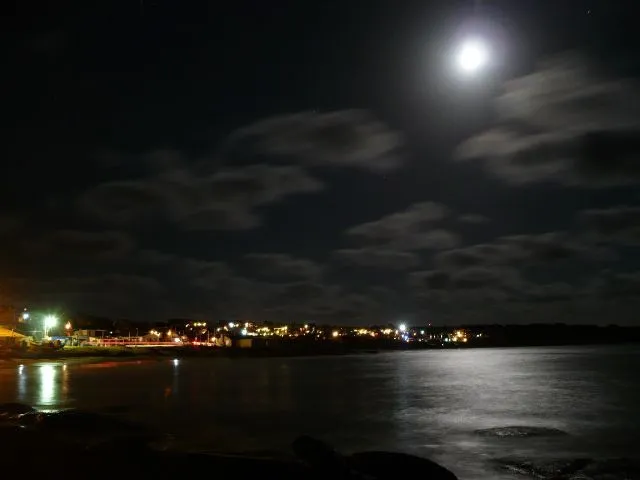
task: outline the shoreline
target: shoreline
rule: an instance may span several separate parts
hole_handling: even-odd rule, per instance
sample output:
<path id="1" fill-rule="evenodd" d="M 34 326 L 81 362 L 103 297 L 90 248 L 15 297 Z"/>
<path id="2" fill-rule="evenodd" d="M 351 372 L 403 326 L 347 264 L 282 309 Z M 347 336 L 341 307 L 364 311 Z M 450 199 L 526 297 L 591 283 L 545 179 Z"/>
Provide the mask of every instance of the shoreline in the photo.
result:
<path id="1" fill-rule="evenodd" d="M 165 348 L 161 347 L 151 347 L 142 349 L 123 347 L 88 347 L 79 352 L 68 349 L 48 352 L 30 352 L 26 354 L 16 355 L 0 356 L 0 363 L 22 363 L 47 360 L 88 360 L 92 359 L 101 361 L 108 360 L 158 360 L 178 358 L 225 358 L 229 359 L 240 358 L 297 357 L 332 356 L 375 354 L 386 351 L 403 351 L 407 349 L 352 349 L 328 350 L 322 349 L 301 351 L 297 349 L 250 349 L 213 347 L 206 348 L 176 347 Z"/>
<path id="2" fill-rule="evenodd" d="M 378 346 L 357 347 L 340 345 L 324 345 L 313 348 L 294 348 L 252 349 L 225 347 L 151 347 L 142 349 L 126 347 L 79 347 L 65 348 L 56 351 L 38 352 L 0 356 L 0 364 L 17 364 L 51 360 L 62 361 L 72 361 L 77 360 L 83 363 L 90 361 L 100 362 L 105 360 L 120 361 L 143 360 L 158 360 L 178 358 L 221 358 L 225 359 L 244 358 L 273 358 L 360 355 L 372 355 L 380 353 L 397 352 L 505 348 L 567 347 L 586 346 L 621 346 L 639 344 L 635 342 L 626 342 L 624 343 L 562 343 L 521 345 L 523 344 L 503 345 L 505 344 L 452 346 L 443 347 L 437 346 L 426 346 L 414 347 L 403 345 L 382 347 Z"/>

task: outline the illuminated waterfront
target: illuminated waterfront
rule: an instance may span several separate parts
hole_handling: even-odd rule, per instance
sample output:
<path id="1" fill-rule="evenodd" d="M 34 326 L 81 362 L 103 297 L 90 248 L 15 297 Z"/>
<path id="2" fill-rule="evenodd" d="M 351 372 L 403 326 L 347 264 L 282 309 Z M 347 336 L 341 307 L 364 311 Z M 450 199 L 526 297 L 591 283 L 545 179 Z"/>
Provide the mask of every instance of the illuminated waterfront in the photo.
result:
<path id="1" fill-rule="evenodd" d="M 530 457 L 565 455 L 579 457 L 632 455 L 640 439 L 637 430 L 640 393 L 635 375 L 640 366 L 640 350 L 636 347 L 557 347 L 406 352 L 375 355 L 309 358 L 135 360 L 122 362 L 37 362 L 21 365 L 7 362 L 0 369 L 0 401 L 20 401 L 45 409 L 80 407 L 98 411 L 117 410 L 130 418 L 152 424 L 176 435 L 180 445 L 196 449 L 248 451 L 261 450 L 287 451 L 290 440 L 300 433 L 315 435 L 346 451 L 379 448 L 412 452 L 438 460 L 455 470 L 463 478 L 500 478 L 491 472 L 489 459 L 512 454 Z M 513 425 L 555 428 L 568 432 L 568 436 L 500 439 L 474 435 L 474 430 Z"/>

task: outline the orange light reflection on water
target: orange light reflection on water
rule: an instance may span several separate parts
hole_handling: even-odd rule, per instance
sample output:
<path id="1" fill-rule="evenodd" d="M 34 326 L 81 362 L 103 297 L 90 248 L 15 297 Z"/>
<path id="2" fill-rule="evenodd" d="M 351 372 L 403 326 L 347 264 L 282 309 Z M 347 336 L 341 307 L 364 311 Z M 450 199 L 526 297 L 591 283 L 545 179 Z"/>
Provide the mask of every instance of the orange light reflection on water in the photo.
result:
<path id="1" fill-rule="evenodd" d="M 77 365 L 76 368 L 87 369 L 98 369 L 113 368 L 123 366 L 140 365 L 144 363 L 153 363 L 149 360 L 137 360 L 133 361 L 106 361 L 93 363 L 81 364 Z"/>

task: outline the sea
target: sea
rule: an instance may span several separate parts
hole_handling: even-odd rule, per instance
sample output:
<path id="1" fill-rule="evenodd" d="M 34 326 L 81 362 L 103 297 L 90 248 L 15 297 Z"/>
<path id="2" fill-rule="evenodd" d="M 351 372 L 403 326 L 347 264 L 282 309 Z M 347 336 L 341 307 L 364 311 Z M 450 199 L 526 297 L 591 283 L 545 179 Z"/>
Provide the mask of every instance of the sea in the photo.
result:
<path id="1" fill-rule="evenodd" d="M 193 451 L 250 453 L 257 455 L 291 455 L 291 442 L 302 433 L 316 437 L 343 453 L 371 450 L 399 451 L 427 457 L 452 470 L 461 479 L 507 479 L 524 473 L 509 466 L 521 462 L 543 463 L 555 460 L 585 458 L 592 459 L 637 458 L 640 450 L 640 346 L 592 346 L 584 347 L 504 348 L 417 351 L 321 357 L 228 359 L 222 358 L 168 358 L 148 360 L 92 360 L 16 362 L 0 363 L 0 402 L 21 402 L 45 411 L 78 408 L 111 414 L 150 425 L 173 436 L 177 448 Z"/>

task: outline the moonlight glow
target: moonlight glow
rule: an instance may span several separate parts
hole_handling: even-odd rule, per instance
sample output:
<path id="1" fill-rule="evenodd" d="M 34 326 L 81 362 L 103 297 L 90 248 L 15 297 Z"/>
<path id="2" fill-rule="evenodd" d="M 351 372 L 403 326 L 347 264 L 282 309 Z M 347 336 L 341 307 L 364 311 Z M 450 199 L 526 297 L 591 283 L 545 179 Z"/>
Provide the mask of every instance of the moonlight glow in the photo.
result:
<path id="1" fill-rule="evenodd" d="M 488 52 L 486 47 L 482 42 L 475 40 L 471 40 L 464 43 L 458 51 L 457 61 L 460 68 L 467 73 L 473 73 L 485 66 L 488 61 Z"/>

